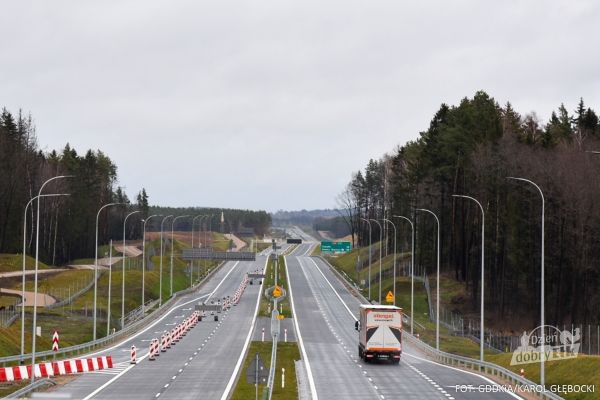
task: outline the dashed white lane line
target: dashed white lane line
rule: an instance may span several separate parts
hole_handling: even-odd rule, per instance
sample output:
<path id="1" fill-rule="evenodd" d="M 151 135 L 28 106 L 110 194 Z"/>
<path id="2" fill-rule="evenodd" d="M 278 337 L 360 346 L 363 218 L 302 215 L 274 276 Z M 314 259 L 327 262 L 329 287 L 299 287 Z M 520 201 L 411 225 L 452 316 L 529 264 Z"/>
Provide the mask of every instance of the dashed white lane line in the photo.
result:
<path id="1" fill-rule="evenodd" d="M 327 321 L 328 326 L 331 332 L 335 337 L 340 345 L 345 349 L 346 348 L 345 344 L 337 332 L 329 322 L 327 318 L 326 313 L 319 296 L 323 296 L 322 292 L 317 293 L 313 286 L 312 282 L 308 278 L 301 259 L 298 257 L 298 261 L 305 276 L 309 287 L 313 294 L 313 296 L 323 316 Z M 378 386 L 374 383 L 372 378 L 367 376 L 369 372 L 363 369 L 361 364 L 357 364 L 361 369 L 363 376 L 367 377 L 369 383 L 374 390 L 377 396 L 383 398 L 383 395 L 379 391 Z M 321 274 L 342 303 L 353 318 L 356 319 L 352 313 L 346 305 L 330 283 L 316 264 L 312 259 L 310 259 Z M 348 351 L 346 351 L 350 359 L 353 360 Z M 289 283 L 289 277 L 288 280 Z"/>
<path id="2" fill-rule="evenodd" d="M 453 398 L 445 389 L 441 387 L 432 379 L 422 372 L 417 368 L 412 365 L 407 363 L 408 367 L 414 371 L 425 380 L 431 384 L 434 387 L 441 393 L 445 395 L 449 400 L 454 400 L 454 396 Z"/>

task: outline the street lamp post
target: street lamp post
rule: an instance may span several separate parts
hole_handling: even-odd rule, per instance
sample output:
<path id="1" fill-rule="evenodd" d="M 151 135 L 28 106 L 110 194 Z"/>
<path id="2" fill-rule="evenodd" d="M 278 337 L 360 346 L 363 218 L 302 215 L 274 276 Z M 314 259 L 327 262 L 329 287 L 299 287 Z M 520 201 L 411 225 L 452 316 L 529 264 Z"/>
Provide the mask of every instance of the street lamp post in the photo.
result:
<path id="1" fill-rule="evenodd" d="M 34 197 L 29 200 L 25 207 L 24 213 L 23 228 L 23 242 L 22 265 L 22 283 L 21 306 L 21 362 L 23 361 L 25 342 L 24 335 L 25 329 L 24 327 L 25 323 L 25 282 L 26 260 L 26 234 L 27 228 L 26 224 L 27 220 L 27 212 L 29 207 L 33 201 L 41 197 L 67 196 L 70 194 L 47 194 L 43 195 L 39 195 Z"/>
<path id="2" fill-rule="evenodd" d="M 110 329 L 111 307 L 111 294 L 112 288 L 111 290 L 112 284 L 112 240 L 111 238 L 109 245 L 109 279 L 108 288 L 107 311 L 107 331 L 106 335 L 107 337 L 110 333 Z"/>
<path id="3" fill-rule="evenodd" d="M 394 223 L 388 219 L 383 218 L 382 221 L 386 222 L 391 224 L 394 230 L 394 247 L 393 268 L 393 294 L 394 296 L 393 305 L 396 306 L 396 263 L 397 245 L 396 247 L 397 240 L 396 236 L 397 236 L 396 228 Z"/>
<path id="4" fill-rule="evenodd" d="M 434 216 L 437 224 L 437 268 L 436 291 L 436 350 L 439 350 L 439 316 L 440 294 L 440 225 L 439 220 L 436 214 L 431 211 L 427 209 L 422 209 L 418 208 L 417 211 L 421 211 L 426 212 Z"/>
<path id="5" fill-rule="evenodd" d="M 382 258 L 383 236 L 383 232 L 381 224 L 375 219 L 371 219 L 369 220 L 375 222 L 379 226 L 380 232 L 380 240 L 379 271 L 379 304 L 381 304 L 382 300 Z"/>
<path id="6" fill-rule="evenodd" d="M 174 217 L 172 222 L 171 237 L 171 244 L 170 267 L 170 297 L 172 296 L 173 292 L 173 269 L 174 247 L 174 225 L 177 220 L 178 219 L 182 218 L 189 217 L 189 215 L 181 215 L 181 216 Z"/>
<path id="7" fill-rule="evenodd" d="M 544 359 L 545 351 L 545 309 L 544 305 L 545 293 L 545 267 L 544 269 L 545 252 L 544 248 L 545 244 L 545 200 L 544 195 L 540 187 L 532 181 L 524 178 L 514 177 L 507 177 L 507 179 L 520 181 L 528 183 L 534 186 L 539 191 L 542 201 L 541 226 L 541 286 L 540 301 L 541 307 L 540 324 L 540 328 L 544 337 L 542 338 L 541 351 L 542 356 L 540 366 L 540 384 L 545 391 L 545 357 Z"/>
<path id="8" fill-rule="evenodd" d="M 169 215 L 165 217 L 164 217 L 161 222 L 160 241 L 160 257 L 159 280 L 159 306 L 163 305 L 162 304 L 162 291 L 163 269 L 163 247 L 164 249 L 163 240 L 164 222 L 169 218 L 173 217 L 173 215 Z"/>
<path id="9" fill-rule="evenodd" d="M 205 238 L 205 242 L 204 244 L 208 249 L 208 233 L 211 229 L 211 224 L 214 214 L 207 214 L 207 220 L 205 223 L 205 230 L 204 234 Z M 205 258 L 204 261 L 205 273 L 208 269 L 208 258 Z"/>
<path id="10" fill-rule="evenodd" d="M 480 202 L 476 199 L 470 196 L 462 195 L 453 195 L 453 197 L 469 199 L 475 202 L 479 207 L 481 211 L 482 215 L 481 240 L 481 286 L 480 323 L 480 361 L 484 362 L 484 297 L 485 257 L 485 214 L 484 209 Z"/>
<path id="11" fill-rule="evenodd" d="M 368 276 L 368 298 L 370 302 L 371 300 L 371 251 L 372 241 L 371 243 L 372 237 L 372 229 L 371 224 L 369 220 L 361 217 L 360 219 L 364 221 L 368 224 L 369 228 L 369 255 Z"/>
<path id="12" fill-rule="evenodd" d="M 39 231 L 40 209 L 40 198 L 45 185 L 54 180 L 71 177 L 73 175 L 62 175 L 60 176 L 56 176 L 45 181 L 41 186 L 38 193 L 36 227 L 36 241 L 35 262 L 34 285 L 34 296 L 33 315 L 32 355 L 32 366 L 36 365 L 35 364 L 37 319 L 37 300 L 38 278 L 39 252 Z M 32 373 L 31 379 L 32 383 L 35 381 L 35 373 Z"/>
<path id="13" fill-rule="evenodd" d="M 209 217 L 210 216 L 206 213 L 200 220 L 198 236 L 198 248 L 202 247 L 201 239 L 200 238 L 200 234 L 202 229 L 206 229 L 203 227 L 207 226 L 206 221 L 205 219 Z M 200 276 L 200 270 L 201 266 L 200 265 L 200 260 L 198 263 L 198 276 Z M 205 271 L 206 269 L 206 258 L 205 260 Z M 206 236 L 205 239 L 206 241 Z"/>
<path id="14" fill-rule="evenodd" d="M 192 231 L 191 244 L 192 250 L 194 247 L 194 224 L 196 219 L 204 217 L 204 215 L 198 215 L 194 217 L 193 216 L 191 230 Z M 193 261 L 193 257 L 190 261 L 190 287 L 194 286 L 193 285 L 193 268 L 194 264 Z"/>
<path id="15" fill-rule="evenodd" d="M 414 257 L 415 235 L 414 225 L 411 219 L 404 216 L 399 215 L 395 215 L 392 217 L 400 218 L 405 220 L 409 222 L 411 226 L 412 236 L 411 243 L 412 241 L 411 248 L 411 336 L 414 332 Z"/>
<path id="16" fill-rule="evenodd" d="M 95 243 L 95 253 L 94 276 L 94 297 L 93 320 L 93 339 L 95 342 L 97 335 L 96 331 L 97 319 L 97 291 L 98 269 L 98 234 L 99 216 L 101 211 L 106 208 L 112 206 L 125 204 L 115 202 L 113 203 L 109 203 L 104 205 L 98 210 L 96 218 Z"/>
<path id="17" fill-rule="evenodd" d="M 141 212 L 139 209 L 138 211 L 134 211 L 126 215 L 123 222 L 123 247 L 122 252 L 123 256 L 122 263 L 122 292 L 121 313 L 121 329 L 125 328 L 124 327 L 125 309 L 125 257 L 126 235 L 126 221 L 130 216 Z"/>
<path id="18" fill-rule="evenodd" d="M 156 214 L 148 217 L 144 220 L 143 221 L 143 243 L 142 266 L 142 316 L 146 315 L 145 314 L 145 258 L 146 260 L 145 253 L 145 242 L 146 225 L 149 220 L 154 217 L 158 217 L 163 215 L 156 215 Z"/>

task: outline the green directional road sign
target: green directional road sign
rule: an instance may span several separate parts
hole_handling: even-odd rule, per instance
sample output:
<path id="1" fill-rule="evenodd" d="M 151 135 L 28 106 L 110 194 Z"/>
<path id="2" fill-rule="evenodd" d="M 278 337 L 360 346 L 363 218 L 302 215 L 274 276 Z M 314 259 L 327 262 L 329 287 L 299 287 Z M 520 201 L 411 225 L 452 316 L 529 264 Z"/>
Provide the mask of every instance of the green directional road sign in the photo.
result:
<path id="1" fill-rule="evenodd" d="M 322 241 L 321 244 L 321 251 L 326 253 L 329 252 L 349 252 L 351 249 L 351 242 L 347 242 L 347 241 L 340 242 Z"/>

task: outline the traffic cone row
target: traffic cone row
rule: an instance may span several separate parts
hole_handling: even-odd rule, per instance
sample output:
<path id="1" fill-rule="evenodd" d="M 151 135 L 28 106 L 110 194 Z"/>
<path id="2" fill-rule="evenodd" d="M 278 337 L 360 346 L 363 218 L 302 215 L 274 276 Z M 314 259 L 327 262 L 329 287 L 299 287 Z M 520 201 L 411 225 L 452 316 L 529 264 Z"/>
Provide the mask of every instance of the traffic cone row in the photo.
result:
<path id="1" fill-rule="evenodd" d="M 244 291 L 248 284 L 249 280 L 247 276 L 247 274 L 236 291 L 232 300 L 233 305 L 237 305 Z"/>
<path id="2" fill-rule="evenodd" d="M 159 356 L 161 352 L 164 352 L 177 342 L 192 328 L 198 323 L 200 314 L 198 311 L 194 311 L 191 315 L 169 332 L 161 336 L 160 340 L 156 338 L 151 340 L 149 350 L 149 360 L 154 360 Z M 131 363 L 136 363 L 136 355 L 135 346 L 132 346 L 131 353 Z"/>

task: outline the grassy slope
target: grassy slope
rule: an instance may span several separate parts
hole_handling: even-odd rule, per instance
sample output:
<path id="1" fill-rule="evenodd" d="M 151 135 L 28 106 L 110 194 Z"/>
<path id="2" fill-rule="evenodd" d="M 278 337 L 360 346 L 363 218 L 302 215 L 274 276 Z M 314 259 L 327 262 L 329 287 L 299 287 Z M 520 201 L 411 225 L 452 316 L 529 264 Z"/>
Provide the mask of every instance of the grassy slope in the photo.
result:
<path id="1" fill-rule="evenodd" d="M 7 272 L 18 271 L 22 270 L 22 255 L 18 254 L 0 254 L 0 272 Z M 33 257 L 26 255 L 26 269 L 30 270 L 35 268 L 35 260 Z M 52 268 L 40 261 L 38 263 L 38 269 L 45 269 Z"/>
<path id="2" fill-rule="evenodd" d="M 38 340 L 38 350 L 45 350 L 49 348 L 52 333 L 56 328 L 61 335 L 61 347 L 90 341 L 92 337 L 93 290 L 89 290 L 71 305 L 52 310 L 38 309 L 38 324 L 42 329 L 43 336 L 51 335 L 45 340 Z M 71 270 L 40 278 L 38 285 L 40 292 L 49 292 L 57 294 L 68 293 L 68 289 L 76 280 L 81 283 L 79 287 L 92 280 L 93 270 Z M 125 270 L 125 309 L 127 313 L 141 304 L 142 269 L 133 267 Z M 111 327 L 117 327 L 121 316 L 121 301 L 122 271 L 121 262 L 113 266 L 111 297 Z M 106 319 L 108 284 L 109 273 L 103 269 L 98 282 L 98 313 L 97 334 L 99 338 L 106 334 Z M 11 327 L 0 332 L 0 355 L 18 354 L 20 350 L 20 318 L 18 318 Z M 157 299 L 159 291 L 159 256 L 152 257 L 155 268 L 145 273 L 145 292 L 146 300 Z M 173 292 L 189 287 L 190 278 L 187 272 L 190 263 L 174 257 Z M 165 251 L 163 263 L 163 301 L 167 300 L 169 295 L 169 284 L 170 246 Z M 198 280 L 197 269 L 199 264 L 201 275 L 205 274 L 205 267 L 212 268 L 218 264 L 214 261 L 194 263 L 194 281 Z M 179 254 L 187 244 L 175 241 L 175 254 Z M 215 242 L 217 248 L 222 249 L 227 246 L 227 242 Z M 21 262 L 20 256 L 4 256 L 2 260 L 12 260 L 16 258 Z M 31 318 L 28 311 L 26 315 L 26 327 L 31 325 Z M 147 245 L 147 249 L 154 244 L 159 255 L 158 240 Z M 26 285 L 27 290 L 33 288 L 33 281 L 28 281 Z M 214 234 L 215 240 L 223 240 L 222 234 Z M 15 332 L 17 341 L 6 339 Z M 21 288 L 20 283 L 15 282 L 13 288 Z"/>

